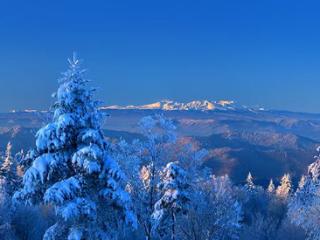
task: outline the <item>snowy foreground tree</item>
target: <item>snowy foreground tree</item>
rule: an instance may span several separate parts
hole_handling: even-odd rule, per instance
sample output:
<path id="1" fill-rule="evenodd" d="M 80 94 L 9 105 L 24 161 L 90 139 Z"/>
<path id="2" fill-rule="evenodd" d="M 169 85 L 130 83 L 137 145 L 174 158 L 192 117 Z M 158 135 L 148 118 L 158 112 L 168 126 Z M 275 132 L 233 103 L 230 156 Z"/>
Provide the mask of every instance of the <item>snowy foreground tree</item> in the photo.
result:
<path id="1" fill-rule="evenodd" d="M 107 151 L 107 145 L 100 127 L 103 117 L 97 108 L 99 103 L 93 100 L 94 89 L 88 89 L 86 85 L 87 81 L 83 76 L 84 71 L 80 67 L 79 60 L 74 56 L 69 62 L 69 68 L 63 75 L 60 86 L 56 94 L 57 101 L 53 106 L 54 112 L 53 121 L 38 131 L 36 138 L 36 149 L 28 154 L 30 167 L 26 171 L 23 178 L 23 188 L 14 195 L 14 201 L 23 201 L 29 204 L 44 203 L 54 207 L 57 215 L 57 222 L 47 230 L 44 236 L 45 240 L 58 239 L 78 240 L 83 239 L 114 239 L 114 235 L 123 222 L 136 227 L 136 219 L 132 207 L 130 196 L 123 188 L 121 183 L 123 175 L 115 161 L 110 157 Z"/>
<path id="2" fill-rule="evenodd" d="M 292 223 L 303 228 L 306 232 L 309 240 L 320 240 L 320 192 L 320 157 L 317 155 L 317 160 L 308 167 L 308 176 L 302 177 L 297 190 L 288 205 L 288 216 Z"/>
<path id="3" fill-rule="evenodd" d="M 154 235 L 152 232 L 153 224 L 152 215 L 154 211 L 154 207 L 159 198 L 158 185 L 160 181 L 160 173 L 163 167 L 168 161 L 168 156 L 170 156 L 170 148 L 176 141 L 176 137 L 175 130 L 176 128 L 171 120 L 166 118 L 162 115 L 157 115 L 153 116 L 148 116 L 141 119 L 139 123 L 140 130 L 146 139 L 139 145 L 135 144 L 139 153 L 141 153 L 139 157 L 144 164 L 140 171 L 140 179 L 141 187 L 137 196 L 136 202 L 139 202 L 137 207 L 140 224 L 143 226 L 146 237 L 149 240 L 153 239 Z"/>
<path id="4" fill-rule="evenodd" d="M 159 221 L 155 221 L 154 216 L 155 208 L 164 195 L 164 189 L 160 188 L 164 179 L 163 174 L 166 168 L 168 162 L 176 162 L 180 168 L 186 169 L 185 174 L 189 180 L 188 184 L 193 186 L 197 189 L 196 185 L 204 176 L 204 172 L 207 173 L 202 166 L 204 159 L 207 155 L 208 151 L 201 149 L 199 151 L 199 146 L 193 141 L 181 137 L 177 137 L 176 128 L 172 120 L 160 114 L 143 117 L 138 124 L 143 138 L 133 140 L 132 143 L 128 143 L 122 139 L 117 143 L 112 144 L 112 152 L 114 157 L 119 163 L 125 171 L 128 179 L 128 188 L 133 199 L 139 222 L 140 232 L 144 239 L 158 239 L 160 231 L 163 222 L 166 227 L 170 226 L 170 222 L 162 221 L 158 229 L 155 225 Z M 178 216 L 176 224 L 177 236 L 180 231 L 180 220 Z M 170 232 L 171 228 L 165 231 Z M 177 239 L 182 239 L 178 236 Z"/>
<path id="5" fill-rule="evenodd" d="M 169 162 L 163 170 L 161 174 L 161 182 L 158 187 L 162 193 L 161 198 L 156 202 L 153 214 L 153 218 L 155 222 L 154 227 L 159 233 L 162 238 L 168 236 L 173 240 L 177 239 L 176 238 L 176 225 L 177 217 L 181 214 L 186 214 L 190 200 L 190 195 L 188 191 L 189 187 L 187 176 L 186 172 L 174 162 Z M 168 230 L 170 231 L 168 234 Z"/>

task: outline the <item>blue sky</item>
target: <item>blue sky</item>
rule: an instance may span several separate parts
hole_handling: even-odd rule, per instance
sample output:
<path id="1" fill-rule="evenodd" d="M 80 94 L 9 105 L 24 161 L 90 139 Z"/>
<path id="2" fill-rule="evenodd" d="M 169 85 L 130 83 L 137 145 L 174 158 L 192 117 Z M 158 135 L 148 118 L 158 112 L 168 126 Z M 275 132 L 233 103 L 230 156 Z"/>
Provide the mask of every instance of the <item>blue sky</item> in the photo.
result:
<path id="1" fill-rule="evenodd" d="M 315 1 L 241 1 L 237 0 L 231 1 L 187 1 L 149 1 L 78 1 L 29 1 L 1 0 L 0 5 L 0 111 L 29 108 L 47 109 L 52 101 L 49 95 L 57 89 L 57 79 L 66 66 L 66 59 L 75 49 L 84 60 L 84 65 L 88 70 L 88 76 L 99 89 L 98 97 L 107 104 L 137 104 L 166 99 L 185 101 L 196 99 L 231 99 L 246 105 L 261 105 L 267 108 L 314 112 L 320 112 L 319 90 L 320 86 L 320 5 Z"/>

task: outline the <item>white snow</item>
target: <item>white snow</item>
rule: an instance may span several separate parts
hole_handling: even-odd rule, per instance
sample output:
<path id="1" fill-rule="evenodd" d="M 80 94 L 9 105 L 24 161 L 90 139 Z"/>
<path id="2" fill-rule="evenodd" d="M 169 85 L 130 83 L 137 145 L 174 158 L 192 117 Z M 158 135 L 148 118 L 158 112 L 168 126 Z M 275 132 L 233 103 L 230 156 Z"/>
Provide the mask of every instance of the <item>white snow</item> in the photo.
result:
<path id="1" fill-rule="evenodd" d="M 202 111 L 225 110 L 234 110 L 239 107 L 235 105 L 234 101 L 228 100 L 208 101 L 210 100 L 195 100 L 188 102 L 184 103 L 171 100 L 163 100 L 161 101 L 152 103 L 144 105 L 130 105 L 126 106 L 114 105 L 101 107 L 101 109 L 120 109 L 125 110 L 125 109 L 129 110 L 131 109 L 150 110 L 154 110 L 175 111 L 179 110 L 186 111 L 190 110 L 195 111 Z"/>
<path id="2" fill-rule="evenodd" d="M 48 189 L 46 191 L 44 195 L 44 201 L 47 203 L 53 203 L 58 205 L 63 203 L 65 200 L 69 200 L 74 198 L 77 194 L 80 189 L 81 189 L 81 185 L 80 180 L 74 177 L 70 177 L 70 178 L 56 183 Z"/>

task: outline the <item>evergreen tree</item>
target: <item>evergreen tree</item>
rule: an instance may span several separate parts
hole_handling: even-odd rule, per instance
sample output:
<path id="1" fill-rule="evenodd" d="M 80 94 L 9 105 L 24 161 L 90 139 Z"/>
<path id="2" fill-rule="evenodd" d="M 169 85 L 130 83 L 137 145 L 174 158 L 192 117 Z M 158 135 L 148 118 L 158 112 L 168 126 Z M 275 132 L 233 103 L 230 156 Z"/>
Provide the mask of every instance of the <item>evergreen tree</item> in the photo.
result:
<path id="1" fill-rule="evenodd" d="M 162 194 L 161 198 L 156 202 L 153 215 L 155 222 L 154 228 L 155 227 L 159 233 L 159 234 L 162 237 L 170 235 L 172 240 L 176 240 L 176 224 L 177 218 L 180 213 L 186 214 L 187 210 L 187 206 L 190 201 L 190 196 L 188 190 L 189 186 L 186 172 L 175 163 L 170 161 L 163 170 L 161 174 L 161 182 L 158 186 Z M 168 232 L 172 232 L 169 235 Z"/>
<path id="2" fill-rule="evenodd" d="M 140 179 L 142 186 L 139 190 L 139 195 L 137 199 L 137 205 L 139 221 L 143 227 L 147 240 L 151 240 L 153 238 L 152 225 L 152 214 L 154 211 L 154 207 L 159 198 L 159 193 L 157 187 L 160 181 L 160 177 L 159 173 L 168 160 L 172 156 L 172 152 L 170 150 L 172 146 L 176 141 L 175 126 L 171 120 L 159 114 L 152 116 L 147 116 L 141 119 L 139 123 L 139 127 L 145 139 L 138 148 L 139 156 L 144 164 L 140 171 Z"/>
<path id="3" fill-rule="evenodd" d="M 317 160 L 308 167 L 308 175 L 302 178 L 299 184 L 299 186 L 292 198 L 289 200 L 288 207 L 288 216 L 291 222 L 296 225 L 304 229 L 309 239 L 318 240 L 320 239 L 320 219 L 319 215 L 320 209 L 320 157 L 317 155 Z"/>
<path id="4" fill-rule="evenodd" d="M 146 116 L 140 120 L 139 125 L 141 132 L 144 136 L 144 139 L 134 140 L 130 144 L 122 140 L 111 145 L 112 151 L 112 155 L 119 163 L 125 171 L 129 183 L 127 186 L 133 198 L 140 225 L 143 230 L 145 237 L 149 240 L 157 237 L 157 231 L 152 231 L 152 214 L 154 210 L 155 203 L 161 198 L 158 187 L 160 180 L 160 171 L 165 167 L 168 160 L 179 162 L 179 166 L 184 169 L 188 169 L 187 173 L 190 185 L 197 191 L 197 186 L 201 181 L 208 180 L 205 177 L 209 176 L 207 168 L 203 168 L 204 158 L 208 155 L 208 151 L 204 149 L 199 149 L 199 146 L 190 138 L 175 138 L 175 127 L 172 121 L 162 115 Z"/>
<path id="5" fill-rule="evenodd" d="M 5 158 L 0 170 L 2 174 L 3 170 L 4 171 L 8 172 L 11 168 L 12 169 L 13 162 L 12 151 L 12 145 L 9 141 L 6 147 L 5 156 Z"/>
<path id="6" fill-rule="evenodd" d="M 22 164 L 23 160 L 25 157 L 25 155 L 23 149 L 21 150 L 15 154 L 14 158 L 17 165 L 16 172 L 17 170 L 17 175 L 18 175 L 20 179 L 18 179 L 21 180 L 22 176 L 23 178 L 23 173 L 24 173 Z M 19 182 L 20 185 L 20 181 L 19 180 Z"/>
<path id="7" fill-rule="evenodd" d="M 300 178 L 300 179 L 298 183 L 298 189 L 302 189 L 306 182 L 307 177 L 304 175 Z"/>
<path id="8" fill-rule="evenodd" d="M 63 75 L 60 81 L 60 86 L 55 96 L 57 100 L 53 106 L 53 121 L 38 131 L 36 137 L 36 149 L 30 152 L 26 159 L 25 166 L 30 166 L 26 171 L 23 178 L 23 187 L 20 191 L 15 193 L 14 200 L 33 204 L 41 202 L 54 206 L 58 221 L 45 232 L 44 239 L 67 239 L 71 240 L 90 239 L 109 239 L 117 229 L 122 220 L 136 227 L 136 220 L 132 209 L 130 196 L 123 189 L 121 183 L 123 175 L 115 161 L 108 155 L 107 146 L 101 128 L 102 114 L 98 109 L 98 102 L 93 100 L 94 89 L 87 88 L 87 81 L 83 76 L 84 70 L 80 68 L 80 63 L 75 54 L 69 62 L 69 68 Z"/>
<path id="9" fill-rule="evenodd" d="M 238 239 L 239 230 L 240 230 L 243 217 L 242 207 L 237 198 L 236 193 L 236 189 L 232 185 L 232 183 L 228 175 L 218 177 L 214 176 L 212 178 L 212 187 L 213 185 L 212 194 L 212 203 L 216 206 L 212 206 L 210 209 L 214 214 L 215 219 L 214 223 L 216 227 L 213 239 Z"/>
<path id="10" fill-rule="evenodd" d="M 285 174 L 282 178 L 280 184 L 276 190 L 276 194 L 279 198 L 283 199 L 287 199 L 289 195 L 291 192 L 291 186 L 292 186 L 290 174 Z"/>
<path id="11" fill-rule="evenodd" d="M 246 225 L 251 227 L 256 221 L 257 223 L 257 217 L 260 215 L 264 216 L 264 214 L 267 210 L 268 204 L 268 200 L 265 189 L 258 185 L 254 185 L 253 178 L 250 172 L 249 173 L 246 179 L 246 183 L 240 190 L 240 196 L 241 204 L 243 207 L 243 221 Z"/>
<path id="12" fill-rule="evenodd" d="M 256 188 L 256 187 L 253 181 L 253 175 L 252 177 L 251 172 L 249 172 L 246 179 L 245 188 L 248 192 L 251 192 L 255 190 Z"/>
<path id="13" fill-rule="evenodd" d="M 272 179 L 271 178 L 267 189 L 268 194 L 269 193 L 274 193 L 275 191 L 275 186 Z"/>
<path id="14" fill-rule="evenodd" d="M 205 240 L 210 239 L 228 240 L 235 239 L 239 239 L 239 234 L 242 226 L 243 214 L 243 210 L 241 205 L 237 198 L 238 188 L 234 187 L 229 177 L 227 175 L 223 176 L 212 176 L 205 182 L 197 183 L 190 195 L 190 207 L 179 226 L 181 239 Z"/>
<path id="15" fill-rule="evenodd" d="M 12 145 L 9 141 L 6 148 L 5 158 L 1 166 L 0 171 L 0 186 L 2 194 L 4 194 L 11 197 L 16 190 L 17 190 L 19 183 L 19 178 L 17 175 L 17 165 L 16 160 L 12 155 Z"/>
<path id="16" fill-rule="evenodd" d="M 7 145 L 4 160 L 0 168 L 0 239 L 9 240 L 17 239 L 15 236 L 14 231 L 12 225 L 13 212 L 12 203 L 11 199 L 14 192 L 18 187 L 19 183 L 19 178 L 16 173 L 17 165 L 15 159 L 12 155 L 12 146 L 10 142 Z"/>

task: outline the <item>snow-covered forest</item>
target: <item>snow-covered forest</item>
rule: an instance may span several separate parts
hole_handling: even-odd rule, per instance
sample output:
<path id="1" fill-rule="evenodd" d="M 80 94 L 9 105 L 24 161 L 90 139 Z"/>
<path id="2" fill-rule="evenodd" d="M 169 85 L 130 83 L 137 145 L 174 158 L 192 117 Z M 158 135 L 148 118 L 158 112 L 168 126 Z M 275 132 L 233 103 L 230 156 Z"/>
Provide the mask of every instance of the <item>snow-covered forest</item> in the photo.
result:
<path id="1" fill-rule="evenodd" d="M 101 240 L 105 239 L 116 240 L 220 240 L 242 239 L 246 240 L 289 239 L 320 239 L 320 157 L 316 155 L 314 163 L 309 166 L 307 175 L 302 176 L 298 186 L 293 186 L 290 174 L 285 174 L 277 186 L 271 178 L 269 186 L 263 187 L 255 184 L 255 177 L 249 172 L 244 184 L 234 184 L 227 175 L 215 176 L 203 164 L 209 151 L 200 147 L 194 142 L 185 140 L 178 135 L 173 121 L 160 114 L 142 118 L 139 123 L 139 130 L 144 137 L 128 142 L 123 139 L 108 141 L 100 128 L 105 118 L 99 110 L 99 102 L 94 99 L 95 89 L 88 87 L 88 81 L 78 59 L 74 56 L 69 62 L 69 67 L 59 80 L 60 86 L 54 95 L 55 101 L 51 108 L 53 118 L 36 133 L 36 149 L 22 149 L 17 153 L 13 153 L 10 142 L 1 158 L 0 177 L 0 239 L 57 240 L 63 239 L 74 240 Z"/>

